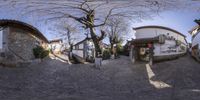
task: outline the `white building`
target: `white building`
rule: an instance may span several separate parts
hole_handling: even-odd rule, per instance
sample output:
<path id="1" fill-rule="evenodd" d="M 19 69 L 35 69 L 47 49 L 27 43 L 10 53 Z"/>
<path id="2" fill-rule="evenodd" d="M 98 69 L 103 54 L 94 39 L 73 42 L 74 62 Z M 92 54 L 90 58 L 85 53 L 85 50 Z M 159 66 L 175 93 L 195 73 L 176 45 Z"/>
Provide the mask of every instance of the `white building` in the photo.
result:
<path id="1" fill-rule="evenodd" d="M 72 53 L 86 60 L 91 60 L 95 58 L 95 48 L 91 38 L 85 38 L 85 39 L 75 44 L 73 47 Z"/>
<path id="2" fill-rule="evenodd" d="M 56 40 L 51 40 L 49 43 L 49 47 L 51 51 L 51 52 L 56 53 L 60 53 L 64 50 L 64 46 L 63 41 L 62 39 L 54 39 Z"/>
<path id="3" fill-rule="evenodd" d="M 160 26 L 141 26 L 143 27 L 132 28 L 135 30 L 135 34 L 136 38 L 131 41 L 131 49 L 130 56 L 132 60 L 142 60 L 149 61 L 150 57 L 151 58 L 154 60 L 161 60 L 175 58 L 180 56 L 186 53 L 187 51 L 187 42 L 184 35 L 177 31 L 166 27 Z"/>
<path id="4" fill-rule="evenodd" d="M 198 25 L 196 26 L 190 31 L 189 32 L 192 36 L 192 41 L 191 50 L 190 48 L 192 56 L 196 58 L 196 59 L 200 61 L 200 26 Z"/>

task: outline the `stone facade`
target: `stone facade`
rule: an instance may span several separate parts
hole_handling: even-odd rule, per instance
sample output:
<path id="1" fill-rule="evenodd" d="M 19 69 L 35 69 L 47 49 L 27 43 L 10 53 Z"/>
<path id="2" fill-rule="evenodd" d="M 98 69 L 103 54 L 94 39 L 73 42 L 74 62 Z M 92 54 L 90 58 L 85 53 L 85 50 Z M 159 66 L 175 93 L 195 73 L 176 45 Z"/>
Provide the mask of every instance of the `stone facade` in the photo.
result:
<path id="1" fill-rule="evenodd" d="M 8 35 L 8 45 L 9 51 L 13 51 L 14 52 L 23 59 L 28 60 L 34 59 L 33 51 L 32 51 L 36 46 L 38 44 L 36 39 L 32 36 L 31 35 L 28 31 L 22 29 L 11 27 L 10 26 L 10 31 Z"/>
<path id="2" fill-rule="evenodd" d="M 44 40 L 39 37 L 38 38 L 37 32 L 33 31 L 34 30 L 29 28 L 32 28 L 29 26 L 27 27 L 24 25 L 13 23 L 16 25 L 8 25 L 0 31 L 3 31 L 3 48 L 0 48 L 0 64 L 15 64 L 19 62 L 28 62 L 35 59 L 34 55 L 33 54 L 33 48 L 34 48 L 38 45 L 44 46 L 44 48 L 47 44 L 47 40 Z"/>

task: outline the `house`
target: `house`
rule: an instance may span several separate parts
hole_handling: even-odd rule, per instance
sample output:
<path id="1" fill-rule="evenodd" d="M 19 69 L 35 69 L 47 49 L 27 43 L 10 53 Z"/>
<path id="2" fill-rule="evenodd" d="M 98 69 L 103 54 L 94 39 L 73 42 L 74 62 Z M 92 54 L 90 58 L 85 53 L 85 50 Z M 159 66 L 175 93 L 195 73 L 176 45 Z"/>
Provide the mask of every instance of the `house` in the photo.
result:
<path id="1" fill-rule="evenodd" d="M 57 54 L 61 53 L 64 49 L 64 47 L 63 40 L 61 39 L 57 39 L 49 41 L 49 47 L 52 53 L 56 53 Z"/>
<path id="2" fill-rule="evenodd" d="M 187 51 L 187 45 L 186 36 L 185 36 L 181 33 L 173 29 L 167 27 L 159 26 L 141 26 L 143 27 L 132 28 L 135 30 L 135 34 L 136 38 L 131 41 L 130 48 L 131 48 L 130 53 L 130 57 L 132 60 L 133 61 L 137 60 L 150 61 L 164 60 L 178 57 L 185 54 Z"/>
<path id="3" fill-rule="evenodd" d="M 93 60 L 95 57 L 95 49 L 92 39 L 87 37 L 88 38 L 86 38 L 83 40 L 79 42 L 74 45 L 73 44 L 73 48 L 72 53 L 86 60 Z"/>
<path id="4" fill-rule="evenodd" d="M 0 21 L 0 63 L 10 62 L 27 61 L 31 60 L 35 58 L 33 54 L 33 48 L 34 48 L 39 45 L 44 47 L 45 48 L 47 47 L 48 41 L 39 30 L 32 26 L 26 23 L 19 21 L 15 20 L 11 20 L 3 19 L 1 20 Z"/>
<path id="5" fill-rule="evenodd" d="M 102 48 L 102 50 L 109 49 L 110 47 L 110 45 L 105 43 L 101 41 L 100 42 L 100 48 Z"/>
<path id="6" fill-rule="evenodd" d="M 189 31 L 189 32 L 192 36 L 192 42 L 190 52 L 191 50 L 191 55 L 199 61 L 200 61 L 200 25 L 195 26 L 192 30 Z"/>

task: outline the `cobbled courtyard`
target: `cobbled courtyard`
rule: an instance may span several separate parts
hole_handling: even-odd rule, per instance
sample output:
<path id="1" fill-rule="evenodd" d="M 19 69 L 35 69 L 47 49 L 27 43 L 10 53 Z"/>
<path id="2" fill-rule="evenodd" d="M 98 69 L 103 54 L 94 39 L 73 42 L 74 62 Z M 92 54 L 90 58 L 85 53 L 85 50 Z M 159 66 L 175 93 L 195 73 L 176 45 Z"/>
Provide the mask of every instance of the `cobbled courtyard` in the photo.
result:
<path id="1" fill-rule="evenodd" d="M 122 56 L 118 59 L 114 60 L 107 60 L 103 62 L 103 65 L 100 69 L 96 68 L 91 64 L 79 64 L 71 65 L 55 60 L 47 59 L 40 63 L 36 64 L 32 64 L 26 67 L 14 68 L 0 67 L 0 100 L 200 100 L 200 64 L 193 59 L 189 56 L 185 56 L 175 60 L 160 62 L 155 64 L 151 67 L 147 64 L 143 62 L 139 62 L 135 64 L 131 63 L 128 57 Z"/>

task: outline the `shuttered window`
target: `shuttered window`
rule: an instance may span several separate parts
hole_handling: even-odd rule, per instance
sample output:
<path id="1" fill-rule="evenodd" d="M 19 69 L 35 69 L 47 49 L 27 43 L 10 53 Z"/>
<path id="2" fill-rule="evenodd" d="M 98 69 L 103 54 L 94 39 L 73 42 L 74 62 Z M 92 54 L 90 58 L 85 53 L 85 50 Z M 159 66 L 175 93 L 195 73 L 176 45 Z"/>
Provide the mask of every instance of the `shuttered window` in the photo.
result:
<path id="1" fill-rule="evenodd" d="M 4 48 L 3 47 L 3 32 L 4 31 L 0 30 L 0 49 Z"/>

